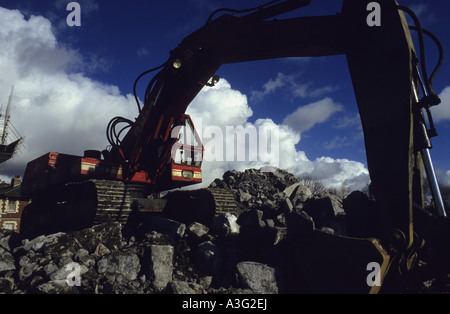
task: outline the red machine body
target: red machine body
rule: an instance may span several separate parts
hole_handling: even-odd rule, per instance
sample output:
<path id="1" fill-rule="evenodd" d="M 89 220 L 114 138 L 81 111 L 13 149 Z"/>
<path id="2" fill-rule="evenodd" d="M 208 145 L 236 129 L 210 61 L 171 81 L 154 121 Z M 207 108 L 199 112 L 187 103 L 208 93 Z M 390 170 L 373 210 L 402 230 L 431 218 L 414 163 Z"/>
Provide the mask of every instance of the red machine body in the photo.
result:
<path id="1" fill-rule="evenodd" d="M 184 130 L 190 132 L 196 145 L 183 144 L 179 134 L 171 134 L 176 140 L 171 146 L 171 150 L 166 152 L 165 157 L 166 162 L 161 165 L 156 171 L 157 175 L 153 180 L 149 177 L 149 173 L 143 170 L 130 172 L 126 164 L 102 159 L 100 151 L 85 151 L 84 157 L 54 152 L 48 153 L 28 163 L 24 177 L 23 189 L 25 194 L 31 195 L 45 190 L 51 187 L 57 187 L 69 182 L 74 182 L 92 179 L 115 180 L 144 185 L 151 187 L 157 185 L 153 192 L 177 188 L 202 182 L 202 176 L 201 167 L 204 148 L 189 116 L 184 114 L 181 120 L 182 128 L 174 129 L 176 131 Z"/>

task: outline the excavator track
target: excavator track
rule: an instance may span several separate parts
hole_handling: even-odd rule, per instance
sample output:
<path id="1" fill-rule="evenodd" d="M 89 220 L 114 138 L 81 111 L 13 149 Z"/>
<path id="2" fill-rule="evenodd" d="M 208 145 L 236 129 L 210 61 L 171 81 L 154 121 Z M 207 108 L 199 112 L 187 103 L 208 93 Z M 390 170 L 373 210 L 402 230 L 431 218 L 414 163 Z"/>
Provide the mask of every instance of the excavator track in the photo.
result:
<path id="1" fill-rule="evenodd" d="M 215 214 L 226 213 L 237 214 L 238 210 L 235 198 L 231 192 L 225 189 L 217 188 L 209 188 L 205 190 L 212 194 L 210 195 L 214 198 L 215 204 Z"/>
<path id="2" fill-rule="evenodd" d="M 235 213 L 237 208 L 233 195 L 224 189 L 203 189 L 191 191 L 177 191 L 169 194 L 168 200 L 159 199 L 151 200 L 143 198 L 145 194 L 145 188 L 137 185 L 129 184 L 119 181 L 92 179 L 80 182 L 70 182 L 61 187 L 32 198 L 32 202 L 25 208 L 22 215 L 21 230 L 23 236 L 29 238 L 43 234 L 74 231 L 95 225 L 114 221 L 126 225 L 132 213 L 138 212 L 160 214 L 172 219 L 178 219 L 184 221 L 193 221 L 206 222 L 210 220 L 217 214 L 226 212 Z"/>
<path id="3" fill-rule="evenodd" d="M 97 205 L 95 212 L 94 224 L 99 224 L 112 221 L 117 221 L 123 224 L 127 222 L 132 210 L 132 201 L 129 190 L 123 182 L 102 180 L 95 180 L 95 185 L 97 192 Z"/>
<path id="4" fill-rule="evenodd" d="M 117 221 L 123 224 L 127 222 L 132 210 L 132 203 L 129 189 L 123 182 L 107 180 L 95 180 L 93 179 L 80 182 L 71 182 L 64 185 L 63 187 L 51 190 L 31 198 L 32 202 L 23 210 L 21 225 L 21 233 L 28 237 L 62 231 L 64 232 L 77 230 L 94 225 L 112 221 Z"/>

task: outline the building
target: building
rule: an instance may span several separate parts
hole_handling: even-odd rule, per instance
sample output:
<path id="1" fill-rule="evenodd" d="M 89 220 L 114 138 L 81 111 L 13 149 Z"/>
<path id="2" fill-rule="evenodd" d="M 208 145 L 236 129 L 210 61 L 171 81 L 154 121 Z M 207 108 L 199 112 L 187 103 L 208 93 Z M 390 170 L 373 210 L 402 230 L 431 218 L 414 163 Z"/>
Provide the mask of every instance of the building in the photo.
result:
<path id="1" fill-rule="evenodd" d="M 11 185 L 0 185 L 0 229 L 12 230 L 18 232 L 20 231 L 20 223 L 22 211 L 29 202 L 29 199 L 24 198 L 21 194 L 21 180 L 20 176 L 16 176 L 16 177 L 12 179 Z"/>

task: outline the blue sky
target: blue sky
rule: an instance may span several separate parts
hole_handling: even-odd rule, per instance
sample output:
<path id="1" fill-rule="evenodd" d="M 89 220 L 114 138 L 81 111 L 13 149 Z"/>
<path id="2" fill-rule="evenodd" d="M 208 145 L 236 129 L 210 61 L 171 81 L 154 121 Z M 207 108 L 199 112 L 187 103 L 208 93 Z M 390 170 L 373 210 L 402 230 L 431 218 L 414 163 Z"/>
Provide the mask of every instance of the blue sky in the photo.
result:
<path id="1" fill-rule="evenodd" d="M 0 55 L 0 68 L 5 75 L 0 80 L 0 103 L 6 103 L 11 85 L 16 85 L 15 105 L 12 115 L 12 122 L 25 138 L 24 146 L 16 158 L 0 167 L 0 179 L 23 173 L 25 162 L 50 151 L 81 154 L 84 149 L 104 149 L 104 131 L 110 116 L 121 115 L 133 119 L 137 114 L 135 105 L 131 96 L 134 80 L 140 73 L 163 63 L 183 38 L 204 25 L 210 13 L 216 9 L 224 7 L 240 9 L 256 6 L 263 2 L 251 0 L 185 0 L 155 1 L 133 0 L 129 1 L 81 0 L 81 27 L 69 27 L 66 23 L 68 1 L 0 0 L 0 19 L 8 20 L 0 34 L 1 47 L 9 46 Z M 345 184 L 354 188 L 367 182 L 366 161 L 362 131 L 345 56 L 318 58 L 291 58 L 243 63 L 222 66 L 217 73 L 224 79 L 221 86 L 222 100 L 226 102 L 231 92 L 241 95 L 242 102 L 234 109 L 253 113 L 239 117 L 239 122 L 255 125 L 268 118 L 277 126 L 297 124 L 290 134 L 294 138 L 286 143 L 286 155 L 295 145 L 295 151 L 282 166 L 296 174 L 314 174 L 322 178 L 328 175 L 333 177 L 329 185 Z M 405 0 L 398 2 L 413 9 L 418 15 L 423 25 L 438 36 L 444 46 L 446 60 L 434 83 L 434 88 L 444 101 L 436 114 L 438 137 L 431 139 L 434 145 L 431 154 L 441 180 L 450 184 L 450 63 L 448 58 L 450 49 L 449 21 L 450 3 L 446 1 Z M 287 17 L 337 14 L 341 10 L 342 0 L 315 0 L 311 5 L 282 16 Z M 206 166 L 216 176 L 231 168 L 244 168 L 255 164 L 240 165 L 232 163 Z M 209 97 L 203 95 L 187 112 L 201 114 L 200 109 L 215 111 L 214 106 L 223 106 L 220 102 L 212 102 L 210 109 L 201 101 Z M 434 65 L 437 57 L 436 49 L 427 40 L 427 55 L 430 70 Z M 145 84 L 141 85 L 139 91 L 142 99 Z M 304 162 L 308 167 L 293 166 Z"/>

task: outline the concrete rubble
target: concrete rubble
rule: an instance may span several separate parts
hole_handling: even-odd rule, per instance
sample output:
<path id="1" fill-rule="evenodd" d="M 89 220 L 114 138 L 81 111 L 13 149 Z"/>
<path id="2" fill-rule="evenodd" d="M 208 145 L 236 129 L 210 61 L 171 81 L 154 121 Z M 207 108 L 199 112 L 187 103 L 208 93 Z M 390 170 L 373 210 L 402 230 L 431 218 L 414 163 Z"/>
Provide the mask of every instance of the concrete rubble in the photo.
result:
<path id="1" fill-rule="evenodd" d="M 355 191 L 342 199 L 326 190 L 314 194 L 293 175 L 285 171 L 264 172 L 254 169 L 242 171 L 227 171 L 221 179 L 216 179 L 210 186 L 228 189 L 234 194 L 239 210 L 238 214 L 220 214 L 208 225 L 195 221 L 184 223 L 165 217 L 149 217 L 136 230 L 130 230 L 115 221 L 70 233 L 60 233 L 39 236 L 33 239 L 21 239 L 19 234 L 0 230 L 0 294 L 145 294 L 159 293 L 188 294 L 221 294 L 226 293 L 243 294 L 266 294 L 289 293 L 301 291 L 290 279 L 293 267 L 290 256 L 292 240 L 306 236 L 317 230 L 342 236 L 373 237 L 377 235 L 373 203 L 363 192 Z M 450 282 L 449 278 L 437 278 L 431 282 L 420 282 L 411 292 L 433 292 Z"/>

